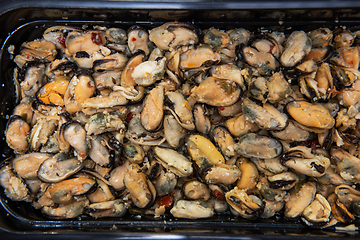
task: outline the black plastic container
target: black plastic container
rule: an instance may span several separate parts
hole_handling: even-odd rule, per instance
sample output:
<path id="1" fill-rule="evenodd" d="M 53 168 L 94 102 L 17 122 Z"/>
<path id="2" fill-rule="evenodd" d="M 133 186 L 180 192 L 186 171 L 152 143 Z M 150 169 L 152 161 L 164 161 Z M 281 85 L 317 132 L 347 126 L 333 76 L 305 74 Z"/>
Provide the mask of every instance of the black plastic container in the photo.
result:
<path id="1" fill-rule="evenodd" d="M 286 32 L 301 29 L 306 31 L 323 26 L 333 28 L 344 25 L 353 31 L 360 29 L 360 1 L 272 1 L 235 2 L 229 1 L 209 2 L 195 1 L 179 2 L 153 1 L 136 2 L 114 1 L 38 1 L 15 1 L 11 3 L 0 2 L 0 41 L 2 45 L 0 59 L 0 79 L 1 83 L 0 92 L 1 101 L 0 110 L 0 132 L 1 162 L 13 154 L 6 144 L 4 137 L 4 131 L 7 120 L 11 113 L 16 101 L 15 88 L 12 79 L 14 65 L 11 54 L 7 51 L 10 45 L 15 45 L 15 54 L 22 42 L 40 37 L 45 29 L 53 25 L 96 26 L 115 26 L 127 29 L 131 26 L 136 24 L 149 29 L 168 21 L 184 21 L 193 23 L 203 29 L 211 27 L 216 27 L 223 29 L 242 27 L 252 31 L 260 31 L 264 29 L 274 29 Z M 230 216 L 221 216 L 203 220 L 189 220 L 169 218 L 156 219 L 144 216 L 140 217 L 127 215 L 119 219 L 115 218 L 95 219 L 88 217 L 69 220 L 53 220 L 45 217 L 26 203 L 9 201 L 1 188 L 0 195 L 0 229 L 21 239 L 47 236 L 47 234 L 55 234 L 60 237 L 86 237 L 91 231 L 91 239 L 104 234 L 110 237 L 157 238 L 219 238 L 224 239 L 245 238 L 303 238 L 307 237 L 316 238 L 359 238 L 358 232 L 346 233 L 333 228 L 325 230 L 312 229 L 306 226 L 301 222 L 289 222 L 280 217 L 268 219 L 247 220 Z M 360 221 L 356 220 L 355 227 L 360 226 Z"/>

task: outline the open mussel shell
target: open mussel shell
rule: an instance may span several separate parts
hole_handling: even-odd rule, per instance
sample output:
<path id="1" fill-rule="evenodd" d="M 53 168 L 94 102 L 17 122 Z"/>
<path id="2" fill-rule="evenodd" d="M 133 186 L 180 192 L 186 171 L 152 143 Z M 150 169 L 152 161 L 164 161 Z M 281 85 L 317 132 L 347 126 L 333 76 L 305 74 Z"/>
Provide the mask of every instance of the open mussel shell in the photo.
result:
<path id="1" fill-rule="evenodd" d="M 70 203 L 74 201 L 74 196 L 79 196 L 90 192 L 95 189 L 96 189 L 97 185 L 97 181 L 91 177 L 79 175 L 59 182 L 53 183 L 48 187 L 46 191 L 49 195 L 52 201 L 58 204 L 66 204 Z"/>
<path id="2" fill-rule="evenodd" d="M 235 188 L 226 193 L 225 197 L 227 202 L 232 208 L 234 210 L 242 217 L 248 219 L 254 219 L 260 216 L 264 209 L 264 203 L 261 199 L 254 195 L 248 195 L 245 190 L 238 189 L 236 186 Z"/>
<path id="3" fill-rule="evenodd" d="M 168 108 L 167 108 L 175 118 L 182 127 L 190 131 L 195 129 L 194 119 L 192 111 L 190 106 L 188 102 L 185 98 L 182 93 L 178 92 L 167 92 L 165 95 L 165 101 Z"/>
<path id="4" fill-rule="evenodd" d="M 285 206 L 285 210 L 284 214 L 286 218 L 293 219 L 300 217 L 303 212 L 310 204 L 314 199 L 316 194 L 316 184 L 313 182 L 306 182 L 301 185 L 300 188 L 296 188 L 292 191 L 290 193 L 290 197 L 288 201 L 286 202 Z"/>
<path id="5" fill-rule="evenodd" d="M 85 199 L 77 201 L 65 204 L 61 204 L 57 206 L 44 206 L 41 210 L 42 212 L 51 218 L 58 219 L 72 219 L 78 217 L 84 213 L 86 208 L 89 204 L 89 201 Z"/>
<path id="6" fill-rule="evenodd" d="M 307 207 L 304 210 L 302 214 L 303 215 L 302 219 L 308 226 L 315 227 L 319 227 L 323 226 L 329 222 L 330 221 L 331 207 L 328 201 L 320 194 L 316 194 L 314 201 Z"/>
<path id="7" fill-rule="evenodd" d="M 314 177 L 320 177 L 324 175 L 326 171 L 330 166 L 330 159 L 327 157 L 320 154 L 312 153 L 311 149 L 304 146 L 298 146 L 289 149 L 281 158 L 282 164 L 294 170 L 299 173 Z"/>
<path id="8" fill-rule="evenodd" d="M 268 177 L 269 185 L 271 188 L 275 189 L 288 190 L 294 187 L 297 182 L 299 181 L 299 177 L 295 174 L 291 172 L 286 172 L 282 173 L 274 175 Z"/>
<path id="9" fill-rule="evenodd" d="M 72 157 L 67 154 L 61 153 L 59 153 L 46 160 L 41 164 L 37 173 L 38 178 L 43 181 L 46 182 L 57 182 L 61 181 L 74 174 L 82 169 L 82 164 L 76 157 Z"/>
<path id="10" fill-rule="evenodd" d="M 239 60 L 243 61 L 244 62 L 257 69 L 257 70 L 261 75 L 265 75 L 265 76 L 273 74 L 275 71 L 279 66 L 278 60 L 271 54 L 272 53 L 259 51 L 257 49 L 250 46 L 246 46 L 243 44 L 239 44 L 241 45 L 236 46 L 236 52 Z"/>
<path id="11" fill-rule="evenodd" d="M 75 121 L 70 121 L 61 125 L 59 135 L 59 140 L 60 148 L 61 150 L 66 152 L 70 150 L 70 146 L 74 148 L 78 158 L 83 161 L 87 156 L 89 152 L 91 144 L 90 143 L 85 129 L 79 122 Z"/>
<path id="12" fill-rule="evenodd" d="M 87 207 L 87 211 L 89 215 L 95 218 L 106 217 L 121 217 L 125 215 L 127 211 L 125 204 L 122 200 L 116 199 L 117 200 L 106 201 L 97 203 L 93 203 L 91 204 Z"/>
<path id="13" fill-rule="evenodd" d="M 12 160 L 12 165 L 14 170 L 21 178 L 26 179 L 36 179 L 39 168 L 43 162 L 50 158 L 52 156 L 51 155 L 47 153 L 35 152 L 31 152 L 33 153 L 28 153 L 17 157 Z"/>
<path id="14" fill-rule="evenodd" d="M 327 198 L 329 205 L 330 203 L 331 209 L 331 213 L 339 222 L 346 223 L 351 223 L 355 218 L 355 216 L 348 210 L 344 204 L 339 201 L 335 193 L 331 193 Z"/>

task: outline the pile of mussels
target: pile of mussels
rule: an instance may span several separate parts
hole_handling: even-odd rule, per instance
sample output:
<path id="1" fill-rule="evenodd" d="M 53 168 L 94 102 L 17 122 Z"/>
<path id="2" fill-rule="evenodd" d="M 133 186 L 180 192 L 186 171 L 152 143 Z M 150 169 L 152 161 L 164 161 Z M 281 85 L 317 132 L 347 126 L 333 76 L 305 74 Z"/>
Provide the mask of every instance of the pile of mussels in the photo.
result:
<path id="1" fill-rule="evenodd" d="M 255 34 L 242 28 L 225 31 L 214 28 L 203 30 L 189 23 L 169 22 L 148 31 L 138 26 L 128 29 L 97 27 L 88 29 L 65 26 L 56 26 L 46 29 L 41 39 L 23 43 L 15 59 L 14 79 L 20 99 L 6 127 L 6 141 L 17 157 L 5 161 L 1 166 L 0 183 L 9 199 L 30 202 L 33 207 L 54 218 L 72 218 L 86 214 L 95 217 L 122 217 L 127 211 L 131 214 L 150 214 L 156 217 L 171 215 L 177 218 L 209 218 L 216 214 L 231 214 L 247 219 L 268 218 L 281 213 L 288 219 L 302 219 L 308 226 L 323 228 L 340 222 L 349 224 L 360 214 L 360 161 L 359 157 L 360 115 L 360 92 L 359 47 L 357 34 L 343 28 L 334 29 L 320 28 L 308 32 L 294 31 L 288 34 L 272 31 Z"/>

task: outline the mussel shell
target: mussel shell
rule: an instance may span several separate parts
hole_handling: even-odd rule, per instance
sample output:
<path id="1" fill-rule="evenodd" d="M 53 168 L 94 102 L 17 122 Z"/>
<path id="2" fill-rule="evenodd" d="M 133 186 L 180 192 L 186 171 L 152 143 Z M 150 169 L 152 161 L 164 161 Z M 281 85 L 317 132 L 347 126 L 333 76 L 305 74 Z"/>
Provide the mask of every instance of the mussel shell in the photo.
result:
<path id="1" fill-rule="evenodd" d="M 167 106 L 168 106 L 171 113 L 182 127 L 190 131 L 195 129 L 194 119 L 192 111 L 190 106 L 188 102 L 182 94 L 178 92 L 167 92 L 165 95 L 165 102 Z"/>
<path id="2" fill-rule="evenodd" d="M 316 184 L 313 182 L 306 182 L 301 185 L 300 188 L 296 188 L 291 192 L 289 193 L 291 194 L 289 200 L 286 202 L 284 215 L 286 216 L 284 217 L 291 219 L 295 219 L 299 217 L 307 206 L 312 202 L 315 197 L 316 191 Z"/>
<path id="3" fill-rule="evenodd" d="M 268 177 L 269 185 L 271 188 L 276 189 L 289 190 L 294 187 L 297 182 L 299 181 L 299 177 L 297 177 L 297 175 L 291 172 L 284 172 L 286 173 L 281 173 L 276 175 L 270 176 Z"/>
<path id="4" fill-rule="evenodd" d="M 331 207 L 327 200 L 320 194 L 316 194 L 314 201 L 306 208 L 304 210 L 302 214 L 303 215 L 302 220 L 308 225 L 316 228 L 324 226 L 328 222 L 330 221 Z"/>
<path id="5" fill-rule="evenodd" d="M 27 72 L 29 68 L 40 65 L 41 64 L 42 64 L 41 62 L 37 61 L 27 61 L 22 67 L 20 71 L 18 73 L 18 79 L 21 83 L 24 80 L 26 73 Z"/>
<path id="6" fill-rule="evenodd" d="M 87 205 L 88 207 L 89 201 L 87 200 L 82 200 L 80 201 L 75 201 L 70 203 L 52 206 L 45 206 L 41 209 L 42 213 L 43 213 L 52 218 L 57 219 L 72 219 L 78 217 L 82 214 L 83 214 L 86 208 Z"/>
<path id="7" fill-rule="evenodd" d="M 51 155 L 47 153 L 36 152 L 33 152 L 25 154 L 19 156 L 12 160 L 12 163 L 14 171 L 21 177 L 25 179 L 35 179 L 37 178 L 38 170 L 42 163 L 51 157 Z"/>
<path id="8" fill-rule="evenodd" d="M 66 204 L 70 203 L 74 200 L 73 197 L 76 196 L 82 195 L 86 193 L 90 193 L 97 188 L 97 181 L 91 178 L 92 177 L 82 176 L 73 176 L 75 177 L 69 179 L 63 180 L 59 182 L 53 183 L 48 187 L 46 191 L 50 194 L 49 195 L 54 202 L 60 204 Z"/>
<path id="9" fill-rule="evenodd" d="M 320 177 L 324 175 L 328 167 L 330 167 L 330 159 L 320 154 L 312 153 L 310 148 L 302 146 L 298 146 L 290 149 L 281 157 L 282 164 L 286 166 L 291 168 L 297 172 L 308 176 L 315 177 Z"/>
<path id="10" fill-rule="evenodd" d="M 59 143 L 61 142 L 66 146 L 68 146 L 63 150 L 68 151 L 69 151 L 71 145 L 74 149 L 75 149 L 78 155 L 79 159 L 85 159 L 89 152 L 91 146 L 88 139 L 86 135 L 86 132 L 84 128 L 79 122 L 75 121 L 71 121 L 65 123 L 61 125 L 59 133 Z M 70 136 L 66 134 L 66 131 L 72 127 L 74 126 L 74 131 L 76 132 L 71 135 Z M 75 140 L 76 135 L 77 136 L 83 139 L 79 141 Z M 61 144 L 60 147 L 61 149 Z"/>
<path id="11" fill-rule="evenodd" d="M 91 216 L 95 218 L 106 217 L 121 217 L 125 215 L 127 211 L 125 204 L 122 200 L 118 199 L 114 200 L 97 203 L 93 203 L 89 205 L 87 209 L 87 213 Z"/>
<path id="12" fill-rule="evenodd" d="M 327 198 L 328 201 L 331 207 L 331 212 L 332 216 L 336 218 L 339 222 L 346 223 L 351 223 L 355 218 L 353 214 L 349 212 L 349 211 L 344 204 L 339 201 L 338 201 L 337 197 L 335 193 L 331 193 Z M 352 208 L 353 211 L 356 215 L 356 209 Z"/>
<path id="13" fill-rule="evenodd" d="M 144 59 L 146 55 L 144 51 L 140 50 L 137 50 L 128 61 L 122 73 L 121 78 L 121 86 L 125 87 L 129 87 L 134 86 L 136 85 L 135 81 L 132 76 L 132 74 L 136 66 L 137 66 L 144 61 L 142 60 Z"/>
<path id="14" fill-rule="evenodd" d="M 236 187 L 235 188 L 228 192 L 225 195 L 227 203 L 239 214 L 244 218 L 249 219 L 254 219 L 260 216 L 262 213 L 264 209 L 265 203 L 259 198 L 254 195 L 248 195 L 245 190 L 241 190 Z"/>
<path id="15" fill-rule="evenodd" d="M 43 181 L 46 182 L 58 182 L 63 180 L 79 171 L 80 171 L 83 166 L 81 162 L 76 158 L 71 158 L 68 154 L 60 153 L 46 160 L 41 164 L 37 173 L 38 178 Z"/>

